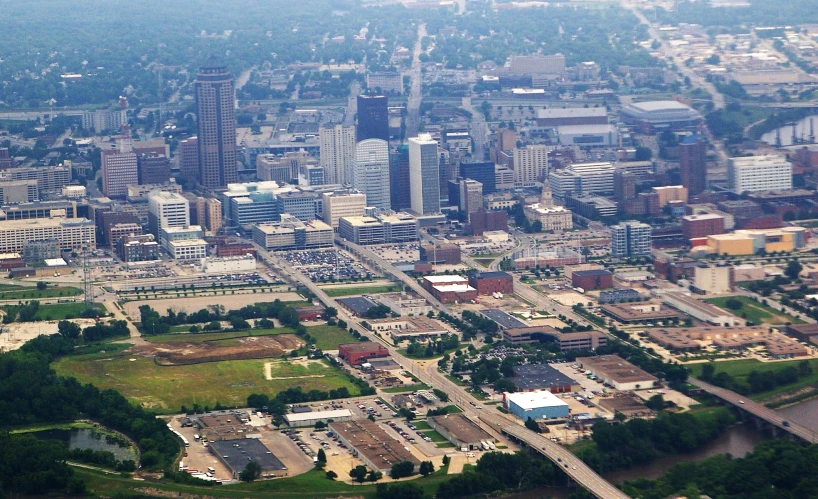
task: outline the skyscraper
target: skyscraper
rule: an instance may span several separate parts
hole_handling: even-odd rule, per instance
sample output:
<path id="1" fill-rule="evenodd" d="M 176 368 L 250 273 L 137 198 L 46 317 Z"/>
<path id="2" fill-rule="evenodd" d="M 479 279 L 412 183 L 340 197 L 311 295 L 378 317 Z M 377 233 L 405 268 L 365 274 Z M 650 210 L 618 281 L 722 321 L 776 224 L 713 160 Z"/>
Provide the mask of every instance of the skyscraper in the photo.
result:
<path id="1" fill-rule="evenodd" d="M 459 182 L 459 200 L 458 202 L 460 211 L 469 214 L 475 212 L 483 206 L 483 187 L 481 183 L 475 180 L 469 179 L 461 179 Z"/>
<path id="2" fill-rule="evenodd" d="M 234 86 L 232 78 L 226 67 L 212 56 L 200 69 L 194 84 L 197 108 L 197 118 L 198 134 L 197 139 L 200 176 L 199 180 L 204 188 L 215 189 L 224 187 L 229 183 L 235 183 L 237 179 L 236 130 L 234 104 Z"/>
<path id="3" fill-rule="evenodd" d="M 411 209 L 411 199 L 409 185 L 409 153 L 408 145 L 403 144 L 398 146 L 396 151 L 392 154 L 390 162 L 390 193 L 392 209 L 397 211 Z"/>
<path id="4" fill-rule="evenodd" d="M 420 134 L 419 137 L 408 138 L 409 150 L 409 163 L 411 210 L 418 214 L 431 214 L 440 212 L 440 171 L 438 149 L 438 143 L 428 134 Z"/>
<path id="5" fill-rule="evenodd" d="M 355 159 L 355 128 L 336 125 L 331 128 L 321 128 L 319 132 L 320 148 L 320 164 L 325 170 L 325 183 L 330 184 L 352 184 L 352 172 Z"/>
<path id="6" fill-rule="evenodd" d="M 164 155 L 152 152 L 138 155 L 138 168 L 139 184 L 160 184 L 166 182 L 170 179 L 170 160 Z"/>
<path id="7" fill-rule="evenodd" d="M 192 137 L 180 141 L 178 145 L 177 151 L 179 158 L 179 167 L 181 177 L 189 181 L 200 183 L 199 159 L 198 154 L 198 142 L 196 137 Z"/>
<path id="8" fill-rule="evenodd" d="M 459 177 L 475 180 L 481 183 L 483 187 L 483 194 L 490 194 L 496 192 L 496 179 L 495 164 L 492 162 L 481 162 L 477 163 L 460 163 Z"/>
<path id="9" fill-rule="evenodd" d="M 117 150 L 103 151 L 101 155 L 101 167 L 103 175 L 103 193 L 109 197 L 125 197 L 127 193 L 127 185 L 135 185 L 139 183 L 137 154 L 133 152 L 131 144 L 129 127 L 125 126 L 121 137 L 117 142 Z"/>
<path id="10" fill-rule="evenodd" d="M 548 175 L 548 155 L 550 147 L 543 145 L 528 145 L 524 148 L 516 148 L 513 150 L 514 172 L 514 178 L 515 186 L 531 186 L 536 182 L 541 180 Z"/>
<path id="11" fill-rule="evenodd" d="M 383 95 L 357 95 L 357 114 L 358 118 L 357 131 L 357 140 L 361 141 L 373 138 L 384 140 L 388 142 L 389 138 L 388 109 L 388 98 Z"/>
<path id="12" fill-rule="evenodd" d="M 680 165 L 682 185 L 688 189 L 688 195 L 694 195 L 703 192 L 706 188 L 706 151 L 707 145 L 704 139 L 698 134 L 694 134 L 684 139 L 680 145 Z"/>
<path id="13" fill-rule="evenodd" d="M 356 158 L 352 183 L 353 187 L 366 195 L 368 206 L 373 206 L 377 208 L 387 210 L 391 209 L 389 163 L 389 147 L 386 141 L 374 138 L 361 141 L 356 145 Z"/>
<path id="14" fill-rule="evenodd" d="M 651 226 L 647 224 L 636 221 L 627 221 L 611 227 L 611 255 L 615 257 L 644 256 L 651 254 Z"/>

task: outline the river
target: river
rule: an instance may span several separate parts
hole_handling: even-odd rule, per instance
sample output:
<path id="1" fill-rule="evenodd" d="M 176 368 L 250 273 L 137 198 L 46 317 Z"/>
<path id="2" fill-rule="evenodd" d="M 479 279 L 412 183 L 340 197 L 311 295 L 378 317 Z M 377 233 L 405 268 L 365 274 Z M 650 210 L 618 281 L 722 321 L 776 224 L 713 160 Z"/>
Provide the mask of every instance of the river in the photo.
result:
<path id="1" fill-rule="evenodd" d="M 812 121 L 814 134 L 818 137 L 818 115 L 812 115 L 795 122 L 795 135 L 798 140 L 807 143 L 811 141 L 809 139 L 811 127 L 810 121 Z M 792 125 L 777 128 L 780 132 L 781 146 L 789 146 L 793 145 L 793 129 Z M 776 129 L 762 135 L 761 140 L 773 146 L 776 146 Z"/>
<path id="2" fill-rule="evenodd" d="M 692 453 L 670 456 L 654 461 L 648 464 L 624 470 L 603 474 L 604 479 L 616 484 L 639 478 L 656 479 L 665 473 L 675 464 L 683 462 L 699 461 L 716 455 L 728 453 L 736 457 L 742 457 L 749 452 L 760 442 L 769 438 L 769 435 L 758 431 L 752 426 L 741 424 L 736 424 L 727 429 L 721 436 L 706 446 Z M 549 487 L 506 496 L 507 499 L 540 499 L 546 497 L 551 497 L 557 499 L 564 499 L 574 491 L 574 487 Z M 811 401 L 818 403 L 818 399 Z"/>
<path id="3" fill-rule="evenodd" d="M 818 433 L 818 398 L 807 400 L 785 408 L 779 409 L 776 411 L 789 418 L 814 432 Z"/>

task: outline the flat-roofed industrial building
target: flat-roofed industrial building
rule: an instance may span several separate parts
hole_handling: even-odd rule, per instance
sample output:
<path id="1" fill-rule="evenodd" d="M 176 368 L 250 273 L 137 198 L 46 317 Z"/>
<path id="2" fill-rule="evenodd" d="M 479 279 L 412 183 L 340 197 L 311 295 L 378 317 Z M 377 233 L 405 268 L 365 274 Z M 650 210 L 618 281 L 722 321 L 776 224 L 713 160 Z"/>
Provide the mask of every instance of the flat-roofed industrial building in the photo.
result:
<path id="1" fill-rule="evenodd" d="M 510 328 L 503 330 L 503 340 L 515 344 L 532 344 L 542 342 L 553 341 L 557 343 L 561 351 L 574 350 L 593 350 L 607 345 L 607 336 L 597 331 L 563 333 L 549 326 L 535 326 L 533 327 Z"/>
<path id="2" fill-rule="evenodd" d="M 584 357 L 577 360 L 583 368 L 587 370 L 590 374 L 597 376 L 601 380 L 619 390 L 635 390 L 647 388 L 652 388 L 658 380 L 658 378 L 629 362 L 616 355 L 604 355 L 593 357 Z"/>
<path id="3" fill-rule="evenodd" d="M 393 465 L 407 461 L 412 462 L 415 468 L 413 471 L 417 471 L 421 462 L 399 442 L 387 434 L 385 430 L 377 423 L 367 420 L 351 420 L 344 422 L 334 422 L 329 424 L 330 428 L 337 436 L 339 440 L 350 448 L 370 469 L 387 473 Z"/>
<path id="4" fill-rule="evenodd" d="M 507 378 L 509 382 L 515 385 L 519 392 L 547 390 L 553 393 L 564 393 L 580 391 L 581 387 L 579 383 L 548 364 L 530 364 L 517 366 L 512 369 L 513 377 Z"/>
<path id="5" fill-rule="evenodd" d="M 462 451 L 473 450 L 482 448 L 482 442 L 496 442 L 496 439 L 487 432 L 476 423 L 462 414 L 451 414 L 447 415 L 428 417 L 427 421 L 432 428 Z"/>
<path id="6" fill-rule="evenodd" d="M 251 438 L 246 439 L 214 441 L 208 443 L 212 453 L 229 469 L 234 478 L 238 478 L 239 474 L 244 470 L 249 462 L 255 461 L 260 465 L 262 473 L 275 472 L 282 472 L 287 475 L 287 467 L 261 442 L 257 439 Z"/>
<path id="7" fill-rule="evenodd" d="M 289 414 L 284 415 L 284 419 L 288 426 L 293 427 L 315 426 L 318 422 L 328 423 L 330 421 L 336 421 L 340 422 L 352 419 L 352 414 L 350 410 L 346 409 L 336 409 L 338 410 L 316 411 L 312 411 Z"/>

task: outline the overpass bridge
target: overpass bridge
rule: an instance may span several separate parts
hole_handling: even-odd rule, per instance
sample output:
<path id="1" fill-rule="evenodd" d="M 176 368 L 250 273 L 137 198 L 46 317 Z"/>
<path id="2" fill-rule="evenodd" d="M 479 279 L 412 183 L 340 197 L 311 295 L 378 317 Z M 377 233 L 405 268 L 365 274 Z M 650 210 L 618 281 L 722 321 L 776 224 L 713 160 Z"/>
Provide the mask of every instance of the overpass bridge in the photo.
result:
<path id="1" fill-rule="evenodd" d="M 603 499 L 627 499 L 629 496 L 604 479 L 568 450 L 545 437 L 513 422 L 509 422 L 506 418 L 500 415 L 488 414 L 480 414 L 479 418 L 485 423 L 497 431 L 509 436 L 552 461 L 556 465 L 568 476 L 598 498 Z"/>
<path id="2" fill-rule="evenodd" d="M 725 402 L 733 405 L 745 414 L 748 414 L 772 426 L 775 431 L 781 430 L 810 443 L 818 443 L 815 431 L 809 429 L 801 425 L 791 421 L 776 411 L 749 399 L 747 397 L 726 389 L 718 387 L 695 378 L 688 378 L 687 382 L 701 389 Z"/>

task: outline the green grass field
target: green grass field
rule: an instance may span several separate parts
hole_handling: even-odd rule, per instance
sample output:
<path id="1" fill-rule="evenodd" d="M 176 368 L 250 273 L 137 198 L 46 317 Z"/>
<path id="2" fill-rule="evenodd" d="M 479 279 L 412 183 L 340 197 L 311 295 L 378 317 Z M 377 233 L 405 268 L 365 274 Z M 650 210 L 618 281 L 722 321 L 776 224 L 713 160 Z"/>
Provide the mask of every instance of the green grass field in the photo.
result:
<path id="1" fill-rule="evenodd" d="M 386 393 L 399 393 L 412 392 L 412 391 L 428 389 L 430 387 L 424 383 L 417 384 L 400 386 L 397 386 L 383 389 L 382 391 Z"/>
<path id="2" fill-rule="evenodd" d="M 217 401 L 226 406 L 244 406 L 248 395 L 255 393 L 265 393 L 271 395 L 291 387 L 299 386 L 306 391 L 314 389 L 327 391 L 334 388 L 347 387 L 351 393 L 359 393 L 357 389 L 341 371 L 322 362 L 311 363 L 307 366 L 279 360 L 263 359 L 223 361 L 181 366 L 159 366 L 152 359 L 119 352 L 64 357 L 53 365 L 58 374 L 74 377 L 84 383 L 92 383 L 102 389 L 114 388 L 133 401 L 161 413 L 177 413 L 182 405 L 190 407 L 194 404 L 214 406 Z M 265 362 L 272 362 L 271 381 L 265 378 Z"/>
<path id="3" fill-rule="evenodd" d="M 82 294 L 82 290 L 76 287 L 58 286 L 50 286 L 43 290 L 39 290 L 34 286 L 21 286 L 4 284 L 0 286 L 0 300 L 33 300 L 46 298 L 67 297 L 76 296 Z"/>
<path id="4" fill-rule="evenodd" d="M 488 268 L 490 265 L 494 260 L 493 258 L 474 258 L 474 261 L 478 263 L 480 265 L 486 268 Z"/>
<path id="5" fill-rule="evenodd" d="M 53 304 L 41 304 L 37 312 L 34 317 L 34 321 L 57 320 L 61 320 L 71 318 L 78 318 L 85 309 L 85 304 L 81 301 L 76 302 Z M 92 302 L 91 307 L 97 309 L 101 314 L 105 314 L 106 312 L 102 304 Z M 7 309 L 8 305 L 0 308 Z"/>
<path id="6" fill-rule="evenodd" d="M 401 287 L 397 285 L 373 285 L 371 286 L 343 287 L 329 288 L 322 289 L 330 297 L 342 297 L 369 294 L 374 294 L 395 292 L 401 290 Z"/>
<path id="7" fill-rule="evenodd" d="M 802 324 L 805 322 L 754 300 L 749 297 L 743 296 L 735 296 L 733 297 L 723 297 L 713 298 L 704 300 L 731 313 L 757 324 L 766 324 L 777 325 L 789 323 L 798 324 Z M 742 304 L 741 309 L 735 310 L 727 307 L 727 301 L 732 299 L 739 300 Z"/>
<path id="8" fill-rule="evenodd" d="M 431 439 L 433 443 L 440 443 L 447 442 L 447 439 L 441 435 L 441 434 L 434 430 L 429 430 L 420 432 L 427 436 Z"/>
<path id="9" fill-rule="evenodd" d="M 145 336 L 146 340 L 152 343 L 166 343 L 177 344 L 181 343 L 218 342 L 223 346 L 227 346 L 227 340 L 252 336 L 263 336 L 290 333 L 295 332 L 291 329 L 284 327 L 279 328 L 254 330 L 198 333 L 194 334 L 183 332 L 152 336 Z M 358 342 L 348 331 L 335 326 L 319 325 L 307 327 L 308 334 L 316 339 L 316 346 L 322 350 L 337 350 L 340 344 Z"/>

